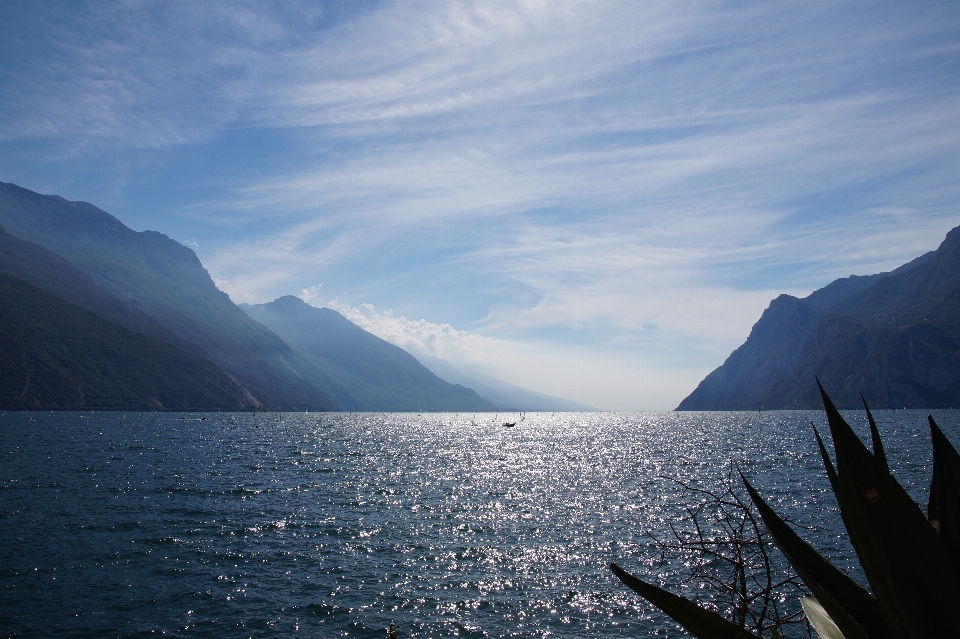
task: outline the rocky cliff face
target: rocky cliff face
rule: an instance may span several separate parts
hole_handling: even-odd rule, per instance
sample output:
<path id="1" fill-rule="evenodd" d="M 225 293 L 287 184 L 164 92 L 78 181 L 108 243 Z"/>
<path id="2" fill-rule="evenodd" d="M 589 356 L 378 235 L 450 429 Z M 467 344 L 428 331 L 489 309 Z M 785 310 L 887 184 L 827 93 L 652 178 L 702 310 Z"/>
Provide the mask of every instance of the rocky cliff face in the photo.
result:
<path id="1" fill-rule="evenodd" d="M 826 312 L 826 308 L 792 296 L 784 294 L 773 300 L 753 328 L 747 341 L 732 353 L 723 365 L 708 375 L 692 394 L 683 400 L 677 410 L 755 410 L 763 401 L 771 386 L 789 375 L 801 354 L 802 349 Z"/>
<path id="2" fill-rule="evenodd" d="M 839 407 L 858 407 L 861 393 L 875 407 L 949 408 L 960 405 L 960 226 L 949 233 L 939 248 L 889 273 L 840 279 L 802 299 L 782 295 L 774 300 L 755 325 L 747 341 L 713 372 L 679 405 L 678 410 L 816 409 L 820 402 L 814 379 L 818 375 Z"/>

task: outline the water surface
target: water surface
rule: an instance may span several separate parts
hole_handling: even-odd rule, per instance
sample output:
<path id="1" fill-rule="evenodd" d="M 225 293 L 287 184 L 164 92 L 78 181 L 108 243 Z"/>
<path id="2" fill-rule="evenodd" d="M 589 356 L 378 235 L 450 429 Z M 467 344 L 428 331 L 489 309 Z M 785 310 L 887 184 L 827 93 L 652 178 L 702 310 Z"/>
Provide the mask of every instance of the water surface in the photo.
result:
<path id="1" fill-rule="evenodd" d="M 0 634 L 27 637 L 381 637 L 392 620 L 403 637 L 556 637 L 685 636 L 676 626 L 621 585 L 607 568 L 611 560 L 655 582 L 669 584 L 682 567 L 670 563 L 656 568 L 647 532 L 662 535 L 668 522 L 676 520 L 690 497 L 664 476 L 716 487 L 735 461 L 779 511 L 790 516 L 811 542 L 861 579 L 843 533 L 808 423 L 824 424 L 823 412 L 637 413 L 530 414 L 513 429 L 491 414 L 283 414 L 237 414 L 5 413 L 0 416 Z M 930 473 L 930 446 L 925 411 L 877 411 L 893 473 L 924 506 Z M 952 441 L 960 442 L 960 411 L 938 411 L 933 414 Z M 862 415 L 849 412 L 850 421 L 865 434 Z"/>

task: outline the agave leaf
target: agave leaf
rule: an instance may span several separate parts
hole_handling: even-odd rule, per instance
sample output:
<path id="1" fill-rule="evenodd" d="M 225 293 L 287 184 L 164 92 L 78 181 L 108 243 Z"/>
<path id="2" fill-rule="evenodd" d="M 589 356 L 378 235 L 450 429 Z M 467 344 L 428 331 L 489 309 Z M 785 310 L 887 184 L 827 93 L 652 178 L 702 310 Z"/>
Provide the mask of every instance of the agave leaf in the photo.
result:
<path id="1" fill-rule="evenodd" d="M 694 636 L 700 639 L 761 639 L 756 635 L 713 612 L 705 609 L 691 601 L 636 578 L 625 571 L 615 563 L 611 563 L 611 569 L 622 582 L 672 618 Z"/>
<path id="2" fill-rule="evenodd" d="M 814 596 L 799 598 L 807 619 L 813 627 L 820 639 L 850 639 L 843 635 L 837 625 Z"/>
<path id="3" fill-rule="evenodd" d="M 877 600 L 847 575 L 832 565 L 792 530 L 787 523 L 774 512 L 741 473 L 741 478 L 768 531 L 795 570 L 847 639 L 892 639 L 891 634 L 883 618 L 883 612 Z"/>
<path id="4" fill-rule="evenodd" d="M 960 575 L 960 456 L 940 429 L 932 417 L 928 416 L 931 431 L 933 447 L 933 474 L 927 510 L 929 519 L 939 533 L 940 540 L 950 558 L 956 574 Z"/>
<path id="5" fill-rule="evenodd" d="M 960 602 L 960 592 L 948 557 L 936 533 L 914 501 L 857 437 L 820 386 L 821 393 L 833 438 L 837 464 L 837 498 L 845 524 L 864 571 L 893 635 L 899 638 L 918 638 L 956 636 L 957 628 L 955 610 Z"/>
<path id="6" fill-rule="evenodd" d="M 867 415 L 871 433 L 873 452 L 875 457 L 889 473 L 889 468 L 877 426 L 873 416 L 862 394 L 860 394 Z"/>
<path id="7" fill-rule="evenodd" d="M 827 451 L 823 441 L 817 429 L 811 422 L 822 458 L 833 492 L 839 503 L 840 485 L 837 473 Z M 849 532 L 851 524 L 847 521 L 848 513 L 841 508 L 840 515 L 845 527 Z"/>
<path id="8" fill-rule="evenodd" d="M 836 495 L 837 490 L 837 475 L 821 437 L 815 426 L 811 423 L 814 431 L 823 462 L 832 488 Z"/>

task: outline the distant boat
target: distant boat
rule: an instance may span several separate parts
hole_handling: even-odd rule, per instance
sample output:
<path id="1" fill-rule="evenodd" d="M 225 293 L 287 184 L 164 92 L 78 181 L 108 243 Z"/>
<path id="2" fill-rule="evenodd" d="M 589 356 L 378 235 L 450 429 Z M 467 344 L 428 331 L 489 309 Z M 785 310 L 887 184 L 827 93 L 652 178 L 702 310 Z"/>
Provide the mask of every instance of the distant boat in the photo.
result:
<path id="1" fill-rule="evenodd" d="M 505 422 L 501 425 L 504 427 L 512 427 L 516 426 L 518 422 Z M 524 421 L 525 417 L 525 413 L 521 411 L 520 415 L 520 419 L 517 421 L 521 422 Z"/>

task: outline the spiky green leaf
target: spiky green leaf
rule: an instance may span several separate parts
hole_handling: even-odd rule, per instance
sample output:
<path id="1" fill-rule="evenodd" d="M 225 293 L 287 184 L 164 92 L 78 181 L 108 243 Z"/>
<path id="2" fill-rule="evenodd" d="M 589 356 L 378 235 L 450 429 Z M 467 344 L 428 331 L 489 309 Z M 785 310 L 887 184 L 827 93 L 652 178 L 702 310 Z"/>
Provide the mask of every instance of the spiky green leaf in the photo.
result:
<path id="1" fill-rule="evenodd" d="M 860 395 L 868 418 L 870 429 L 874 456 L 884 469 L 889 470 L 888 464 L 883 447 L 881 438 L 874 418 L 862 394 Z"/>
<path id="2" fill-rule="evenodd" d="M 705 609 L 691 601 L 636 578 L 625 571 L 615 563 L 611 563 L 611 569 L 622 582 L 673 619 L 698 639 L 760 639 L 756 635 L 713 612 Z"/>
<path id="3" fill-rule="evenodd" d="M 768 531 L 797 573 L 843 633 L 846 639 L 893 639 L 884 620 L 878 601 L 851 578 L 831 564 L 792 530 L 787 523 L 774 512 L 749 482 L 741 475 L 742 480 Z"/>
<path id="4" fill-rule="evenodd" d="M 809 596 L 800 599 L 806 618 L 814 628 L 817 634 L 820 639 L 850 639 L 842 633 L 837 625 L 815 597 Z"/>
<path id="5" fill-rule="evenodd" d="M 928 505 L 928 518 L 938 532 L 941 541 L 950 558 L 956 574 L 960 576 L 960 456 L 935 422 L 932 416 L 928 416 L 933 446 L 933 474 Z"/>
<path id="6" fill-rule="evenodd" d="M 832 488 L 835 494 L 837 490 L 837 475 L 834 467 L 830 459 L 823 441 L 816 427 L 811 422 L 815 435 L 821 456 L 823 462 Z"/>
<path id="7" fill-rule="evenodd" d="M 957 636 L 956 608 L 960 605 L 960 592 L 948 557 L 936 533 L 918 506 L 858 438 L 839 413 L 821 386 L 820 389 L 832 435 L 837 462 L 837 498 L 849 535 L 874 594 L 880 603 L 891 631 L 898 639 Z"/>

